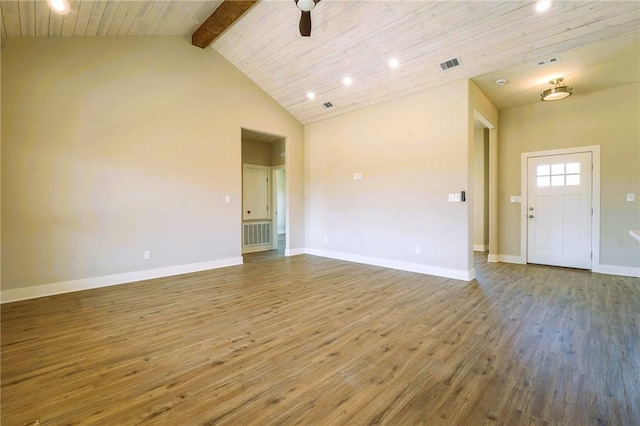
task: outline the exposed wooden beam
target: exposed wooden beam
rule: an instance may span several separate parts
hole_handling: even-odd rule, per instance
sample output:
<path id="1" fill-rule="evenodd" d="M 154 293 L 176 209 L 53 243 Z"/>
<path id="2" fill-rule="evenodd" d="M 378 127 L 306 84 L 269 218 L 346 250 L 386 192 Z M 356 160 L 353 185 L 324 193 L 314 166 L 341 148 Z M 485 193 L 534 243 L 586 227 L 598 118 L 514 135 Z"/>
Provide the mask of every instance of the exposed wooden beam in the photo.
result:
<path id="1" fill-rule="evenodd" d="M 201 48 L 205 48 L 236 21 L 240 17 L 248 10 L 256 4 L 258 0 L 225 0 L 204 22 L 192 35 L 192 44 Z"/>

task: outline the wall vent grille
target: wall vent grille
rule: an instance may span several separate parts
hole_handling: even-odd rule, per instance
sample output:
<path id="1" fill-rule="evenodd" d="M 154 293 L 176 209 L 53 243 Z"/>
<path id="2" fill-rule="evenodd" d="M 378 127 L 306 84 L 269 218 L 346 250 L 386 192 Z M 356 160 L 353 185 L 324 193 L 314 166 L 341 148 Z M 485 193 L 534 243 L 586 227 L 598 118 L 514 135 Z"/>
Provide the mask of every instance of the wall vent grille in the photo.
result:
<path id="1" fill-rule="evenodd" d="M 271 221 L 266 221 L 264 222 L 249 222 L 243 223 L 243 246 L 246 247 L 250 246 L 271 244 L 272 240 Z"/>
<path id="2" fill-rule="evenodd" d="M 454 58 L 440 63 L 440 66 L 443 71 L 446 70 L 456 67 L 460 66 L 460 62 L 459 58 Z"/>
<path id="3" fill-rule="evenodd" d="M 326 102 L 322 104 L 323 108 L 328 109 L 333 107 L 334 105 L 330 102 Z"/>

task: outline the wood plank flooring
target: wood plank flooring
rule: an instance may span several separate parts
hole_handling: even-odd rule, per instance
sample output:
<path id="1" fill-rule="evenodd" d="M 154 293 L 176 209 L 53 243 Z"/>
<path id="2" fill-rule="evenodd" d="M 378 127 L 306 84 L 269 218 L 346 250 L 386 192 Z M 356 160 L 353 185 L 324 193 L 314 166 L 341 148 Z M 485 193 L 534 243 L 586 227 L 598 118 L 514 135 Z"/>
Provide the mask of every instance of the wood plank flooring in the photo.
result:
<path id="1" fill-rule="evenodd" d="M 1 420 L 2 426 L 90 424 L 113 425 L 349 425 L 372 424 L 405 425 L 457 425 L 501 424 L 640 425 L 640 279 L 596 274 L 577 270 L 528 265 L 488 264 L 482 255 L 477 255 L 477 281 L 464 282 L 304 255 L 267 260 L 222 269 L 7 304 L 1 306 Z"/>

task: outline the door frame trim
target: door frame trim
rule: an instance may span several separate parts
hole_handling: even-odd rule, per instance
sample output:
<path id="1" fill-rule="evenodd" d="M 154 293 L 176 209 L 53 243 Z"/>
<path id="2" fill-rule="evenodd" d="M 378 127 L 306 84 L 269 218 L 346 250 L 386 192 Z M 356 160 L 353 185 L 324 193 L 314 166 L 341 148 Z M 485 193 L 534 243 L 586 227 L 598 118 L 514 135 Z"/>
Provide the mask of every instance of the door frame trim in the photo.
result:
<path id="1" fill-rule="evenodd" d="M 592 156 L 593 169 L 592 174 L 592 198 L 591 202 L 593 211 L 591 223 L 591 250 L 592 254 L 591 269 L 600 264 L 600 159 L 600 145 L 588 146 L 531 152 L 521 153 L 521 192 L 522 196 L 521 205 L 521 223 L 520 227 L 521 235 L 521 244 L 520 253 L 521 263 L 526 264 L 527 260 L 528 235 L 527 230 L 528 183 L 528 159 L 534 157 L 571 154 L 590 152 Z"/>
<path id="2" fill-rule="evenodd" d="M 272 249 L 278 249 L 278 216 L 280 213 L 276 214 L 277 210 L 277 206 L 278 196 L 277 198 L 276 176 L 275 178 L 276 171 L 283 170 L 286 172 L 286 164 L 271 166 L 271 172 L 270 176 L 271 180 L 272 208 Z M 285 233 L 288 233 L 287 226 L 287 221 L 286 212 L 287 208 L 285 208 L 285 212 L 280 212 L 285 215 L 284 222 L 285 220 Z M 286 174 L 285 175 L 285 199 L 286 197 L 287 190 L 286 183 Z M 285 240 L 285 251 L 286 249 L 286 238 Z"/>

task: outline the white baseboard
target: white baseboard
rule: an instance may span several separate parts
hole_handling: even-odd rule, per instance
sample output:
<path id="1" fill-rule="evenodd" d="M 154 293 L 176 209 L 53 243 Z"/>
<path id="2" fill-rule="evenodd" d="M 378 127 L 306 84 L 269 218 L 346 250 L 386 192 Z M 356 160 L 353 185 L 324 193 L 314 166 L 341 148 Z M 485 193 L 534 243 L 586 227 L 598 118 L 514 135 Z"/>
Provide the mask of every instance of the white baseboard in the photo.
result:
<path id="1" fill-rule="evenodd" d="M 254 253 L 257 252 L 270 250 L 274 249 L 273 245 L 271 244 L 262 244 L 264 245 L 259 245 L 243 247 L 242 250 L 242 254 Z"/>
<path id="2" fill-rule="evenodd" d="M 503 255 L 489 254 L 488 259 L 489 262 L 498 262 L 518 264 L 526 264 L 526 261 L 521 256 L 507 255 Z"/>
<path id="3" fill-rule="evenodd" d="M 489 250 L 489 245 L 487 245 L 473 244 L 473 249 L 474 251 L 485 252 Z"/>
<path id="4" fill-rule="evenodd" d="M 592 267 L 592 272 L 612 275 L 616 275 L 632 277 L 640 277 L 640 268 L 634 267 L 628 267 L 613 265 L 604 265 L 596 265 Z"/>
<path id="5" fill-rule="evenodd" d="M 307 249 L 305 253 L 313 255 L 341 260 L 401 270 L 410 272 L 414 272 L 443 277 L 466 281 L 471 281 L 475 276 L 473 268 L 469 271 L 444 268 L 433 266 L 373 257 L 356 255 L 347 253 L 329 251 L 314 249 Z"/>
<path id="6" fill-rule="evenodd" d="M 243 263 L 242 257 L 236 257 L 197 263 L 182 265 L 104 276 L 48 284 L 14 289 L 4 290 L 0 292 L 0 303 L 6 303 L 71 292 L 129 283 L 144 280 L 220 268 L 230 266 L 239 265 Z"/>
<path id="7" fill-rule="evenodd" d="M 629 267 L 613 265 L 604 265 L 593 265 L 591 271 L 595 273 L 633 277 L 640 277 L 640 268 L 636 267 Z M 526 260 L 519 256 L 507 255 L 490 255 L 488 257 L 488 262 L 499 262 L 519 264 L 526 264 Z"/>
<path id="8" fill-rule="evenodd" d="M 304 254 L 306 253 L 306 250 L 303 248 L 300 248 L 296 249 L 285 249 L 285 256 L 292 256 Z"/>

